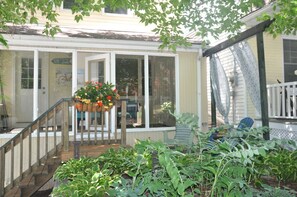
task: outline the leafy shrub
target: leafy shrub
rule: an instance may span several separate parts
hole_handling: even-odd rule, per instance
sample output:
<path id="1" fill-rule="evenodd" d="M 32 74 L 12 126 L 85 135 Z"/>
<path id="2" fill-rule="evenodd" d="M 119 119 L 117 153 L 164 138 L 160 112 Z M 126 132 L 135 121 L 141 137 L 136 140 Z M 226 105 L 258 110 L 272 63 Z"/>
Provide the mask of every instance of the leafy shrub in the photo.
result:
<path id="1" fill-rule="evenodd" d="M 134 148 L 128 149 L 111 150 L 95 159 L 91 159 L 83 158 L 79 160 L 71 160 L 57 170 L 55 177 L 56 180 L 61 180 L 68 179 L 67 183 L 61 185 L 53 190 L 53 196 L 86 196 L 191 196 L 260 196 L 272 192 L 274 188 L 269 189 L 263 184 L 259 184 L 260 188 L 255 189 L 255 184 L 261 181 L 261 177 L 265 175 L 286 176 L 285 170 L 289 174 L 289 170 L 281 169 L 280 158 L 287 158 L 283 161 L 289 164 L 288 168 L 296 158 L 296 151 L 291 152 L 296 146 L 292 143 L 288 141 L 274 140 L 267 141 L 263 139 L 263 129 L 253 129 L 245 133 L 229 133 L 222 141 L 218 140 L 210 147 L 208 143 L 207 134 L 200 132 L 195 132 L 198 138 L 198 142 L 192 152 L 185 154 L 175 149 L 170 149 L 161 142 L 143 141 L 137 142 Z M 283 196 L 295 196 L 291 191 L 282 189 L 274 191 L 284 194 Z M 277 172 L 263 169 L 264 165 L 273 168 L 279 168 Z M 296 181 L 296 173 L 291 173 L 290 180 Z M 236 144 L 232 143 L 234 139 L 238 140 Z M 297 172 L 294 165 L 291 170 Z M 283 147 L 289 147 L 290 151 Z"/>

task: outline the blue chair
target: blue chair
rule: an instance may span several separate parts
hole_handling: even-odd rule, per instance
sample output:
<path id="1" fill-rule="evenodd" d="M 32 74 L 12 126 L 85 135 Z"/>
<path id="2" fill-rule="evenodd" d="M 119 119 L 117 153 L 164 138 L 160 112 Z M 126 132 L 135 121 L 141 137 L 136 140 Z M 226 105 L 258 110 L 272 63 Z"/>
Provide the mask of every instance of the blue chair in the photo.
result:
<path id="1" fill-rule="evenodd" d="M 254 123 L 254 120 L 253 119 L 249 117 L 246 117 L 242 119 L 239 123 L 236 130 L 243 130 L 248 129 L 252 127 Z M 223 140 L 223 138 L 219 138 L 218 136 L 219 132 L 218 130 L 214 130 L 216 131 L 214 132 L 210 135 L 209 140 L 210 142 L 214 142 L 215 140 L 220 139 L 222 142 Z"/>
<path id="2" fill-rule="evenodd" d="M 249 117 L 246 117 L 242 119 L 239 124 L 237 128 L 237 129 L 241 130 L 244 129 L 248 129 L 252 127 L 254 123 L 254 120 L 253 119 Z"/>

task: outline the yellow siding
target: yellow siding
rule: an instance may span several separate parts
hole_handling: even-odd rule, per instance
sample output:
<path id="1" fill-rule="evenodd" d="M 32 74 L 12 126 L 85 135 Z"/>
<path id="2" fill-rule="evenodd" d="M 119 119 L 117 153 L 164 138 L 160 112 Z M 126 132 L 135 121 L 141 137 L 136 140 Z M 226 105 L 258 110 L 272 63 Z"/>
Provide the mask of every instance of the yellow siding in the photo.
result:
<path id="1" fill-rule="evenodd" d="M 180 89 L 180 107 L 181 107 L 180 111 L 182 112 L 186 112 L 197 113 L 197 60 L 197 55 L 193 53 L 179 53 L 180 63 L 179 67 L 180 73 L 179 72 Z"/>
<path id="2" fill-rule="evenodd" d="M 13 117 L 14 114 L 13 113 L 11 107 L 14 101 L 13 99 L 14 91 L 13 87 L 14 79 L 14 75 L 13 71 L 14 67 L 12 66 L 13 64 L 13 57 L 14 57 L 12 52 L 5 50 L 1 50 L 0 53 L 0 69 L 1 69 L 0 73 L 2 78 L 2 82 L 4 83 L 3 90 L 4 88 L 5 100 L 9 117 Z M 10 122 L 9 125 L 11 124 Z"/>
<path id="3" fill-rule="evenodd" d="M 64 27 L 71 26 L 77 28 L 91 29 L 114 30 L 130 31 L 143 32 L 147 32 L 151 31 L 152 27 L 153 26 L 149 26 L 145 27 L 145 25 L 141 23 L 140 22 L 139 18 L 134 15 L 107 14 L 95 12 L 90 14 L 92 15 L 86 17 L 81 21 L 77 23 L 74 19 L 74 14 L 73 16 L 70 10 L 68 10 L 58 9 L 59 16 L 58 17 L 58 25 L 61 26 L 66 26 Z M 39 23 L 44 25 L 46 21 L 44 17 L 40 16 L 39 17 Z"/>
<path id="4" fill-rule="evenodd" d="M 274 38 L 270 35 L 266 33 L 264 35 L 264 44 L 265 60 L 266 76 L 267 84 L 273 84 L 277 83 L 277 79 L 283 81 L 283 44 L 281 36 Z M 248 40 L 248 41 L 255 55 L 255 56 L 257 60 L 257 47 L 256 38 L 255 36 Z"/>

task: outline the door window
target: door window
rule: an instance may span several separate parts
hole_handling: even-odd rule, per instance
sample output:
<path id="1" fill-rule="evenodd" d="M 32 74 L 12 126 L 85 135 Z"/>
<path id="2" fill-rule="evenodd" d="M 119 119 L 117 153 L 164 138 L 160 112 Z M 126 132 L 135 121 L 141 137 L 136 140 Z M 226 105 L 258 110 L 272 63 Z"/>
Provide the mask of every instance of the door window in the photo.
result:
<path id="1" fill-rule="evenodd" d="M 32 58 L 22 58 L 21 61 L 21 88 L 24 89 L 33 89 L 34 75 L 34 59 Z M 38 88 L 41 89 L 41 62 L 39 59 L 39 63 L 38 68 L 39 69 L 38 74 Z"/>

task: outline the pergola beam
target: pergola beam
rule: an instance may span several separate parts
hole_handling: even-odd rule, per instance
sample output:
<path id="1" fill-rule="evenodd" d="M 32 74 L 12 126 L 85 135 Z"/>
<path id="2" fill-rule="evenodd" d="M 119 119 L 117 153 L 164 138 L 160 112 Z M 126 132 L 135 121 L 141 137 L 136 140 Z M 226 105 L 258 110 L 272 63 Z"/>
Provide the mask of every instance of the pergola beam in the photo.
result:
<path id="1" fill-rule="evenodd" d="M 253 36 L 258 34 L 259 33 L 264 32 L 265 29 L 270 26 L 270 24 L 275 20 L 269 20 L 262 22 L 255 26 L 241 33 L 236 36 L 225 41 L 219 44 L 204 51 L 203 54 L 204 57 L 209 57 L 209 56 L 219 52 L 232 46 L 235 44 L 240 42 Z"/>
<path id="2" fill-rule="evenodd" d="M 257 46 L 258 62 L 259 76 L 260 90 L 261 108 L 261 112 L 262 126 L 270 127 L 269 126 L 268 107 L 268 103 L 266 85 L 265 59 L 264 46 L 263 33 L 267 27 L 268 27 L 272 24 L 274 20 L 267 20 L 243 32 L 238 35 L 204 51 L 203 56 L 206 57 L 210 57 L 214 54 L 219 52 L 232 46 L 235 44 L 247 39 L 251 37 L 256 35 L 257 37 Z M 213 107 L 215 106 L 215 102 L 213 97 L 211 98 L 212 114 L 212 121 L 216 120 L 214 112 Z M 269 138 L 269 132 L 268 132 L 264 134 L 264 138 L 268 140 Z M 211 92 L 213 95 L 213 91 L 211 87 Z M 213 121 L 212 124 L 216 124 Z"/>

